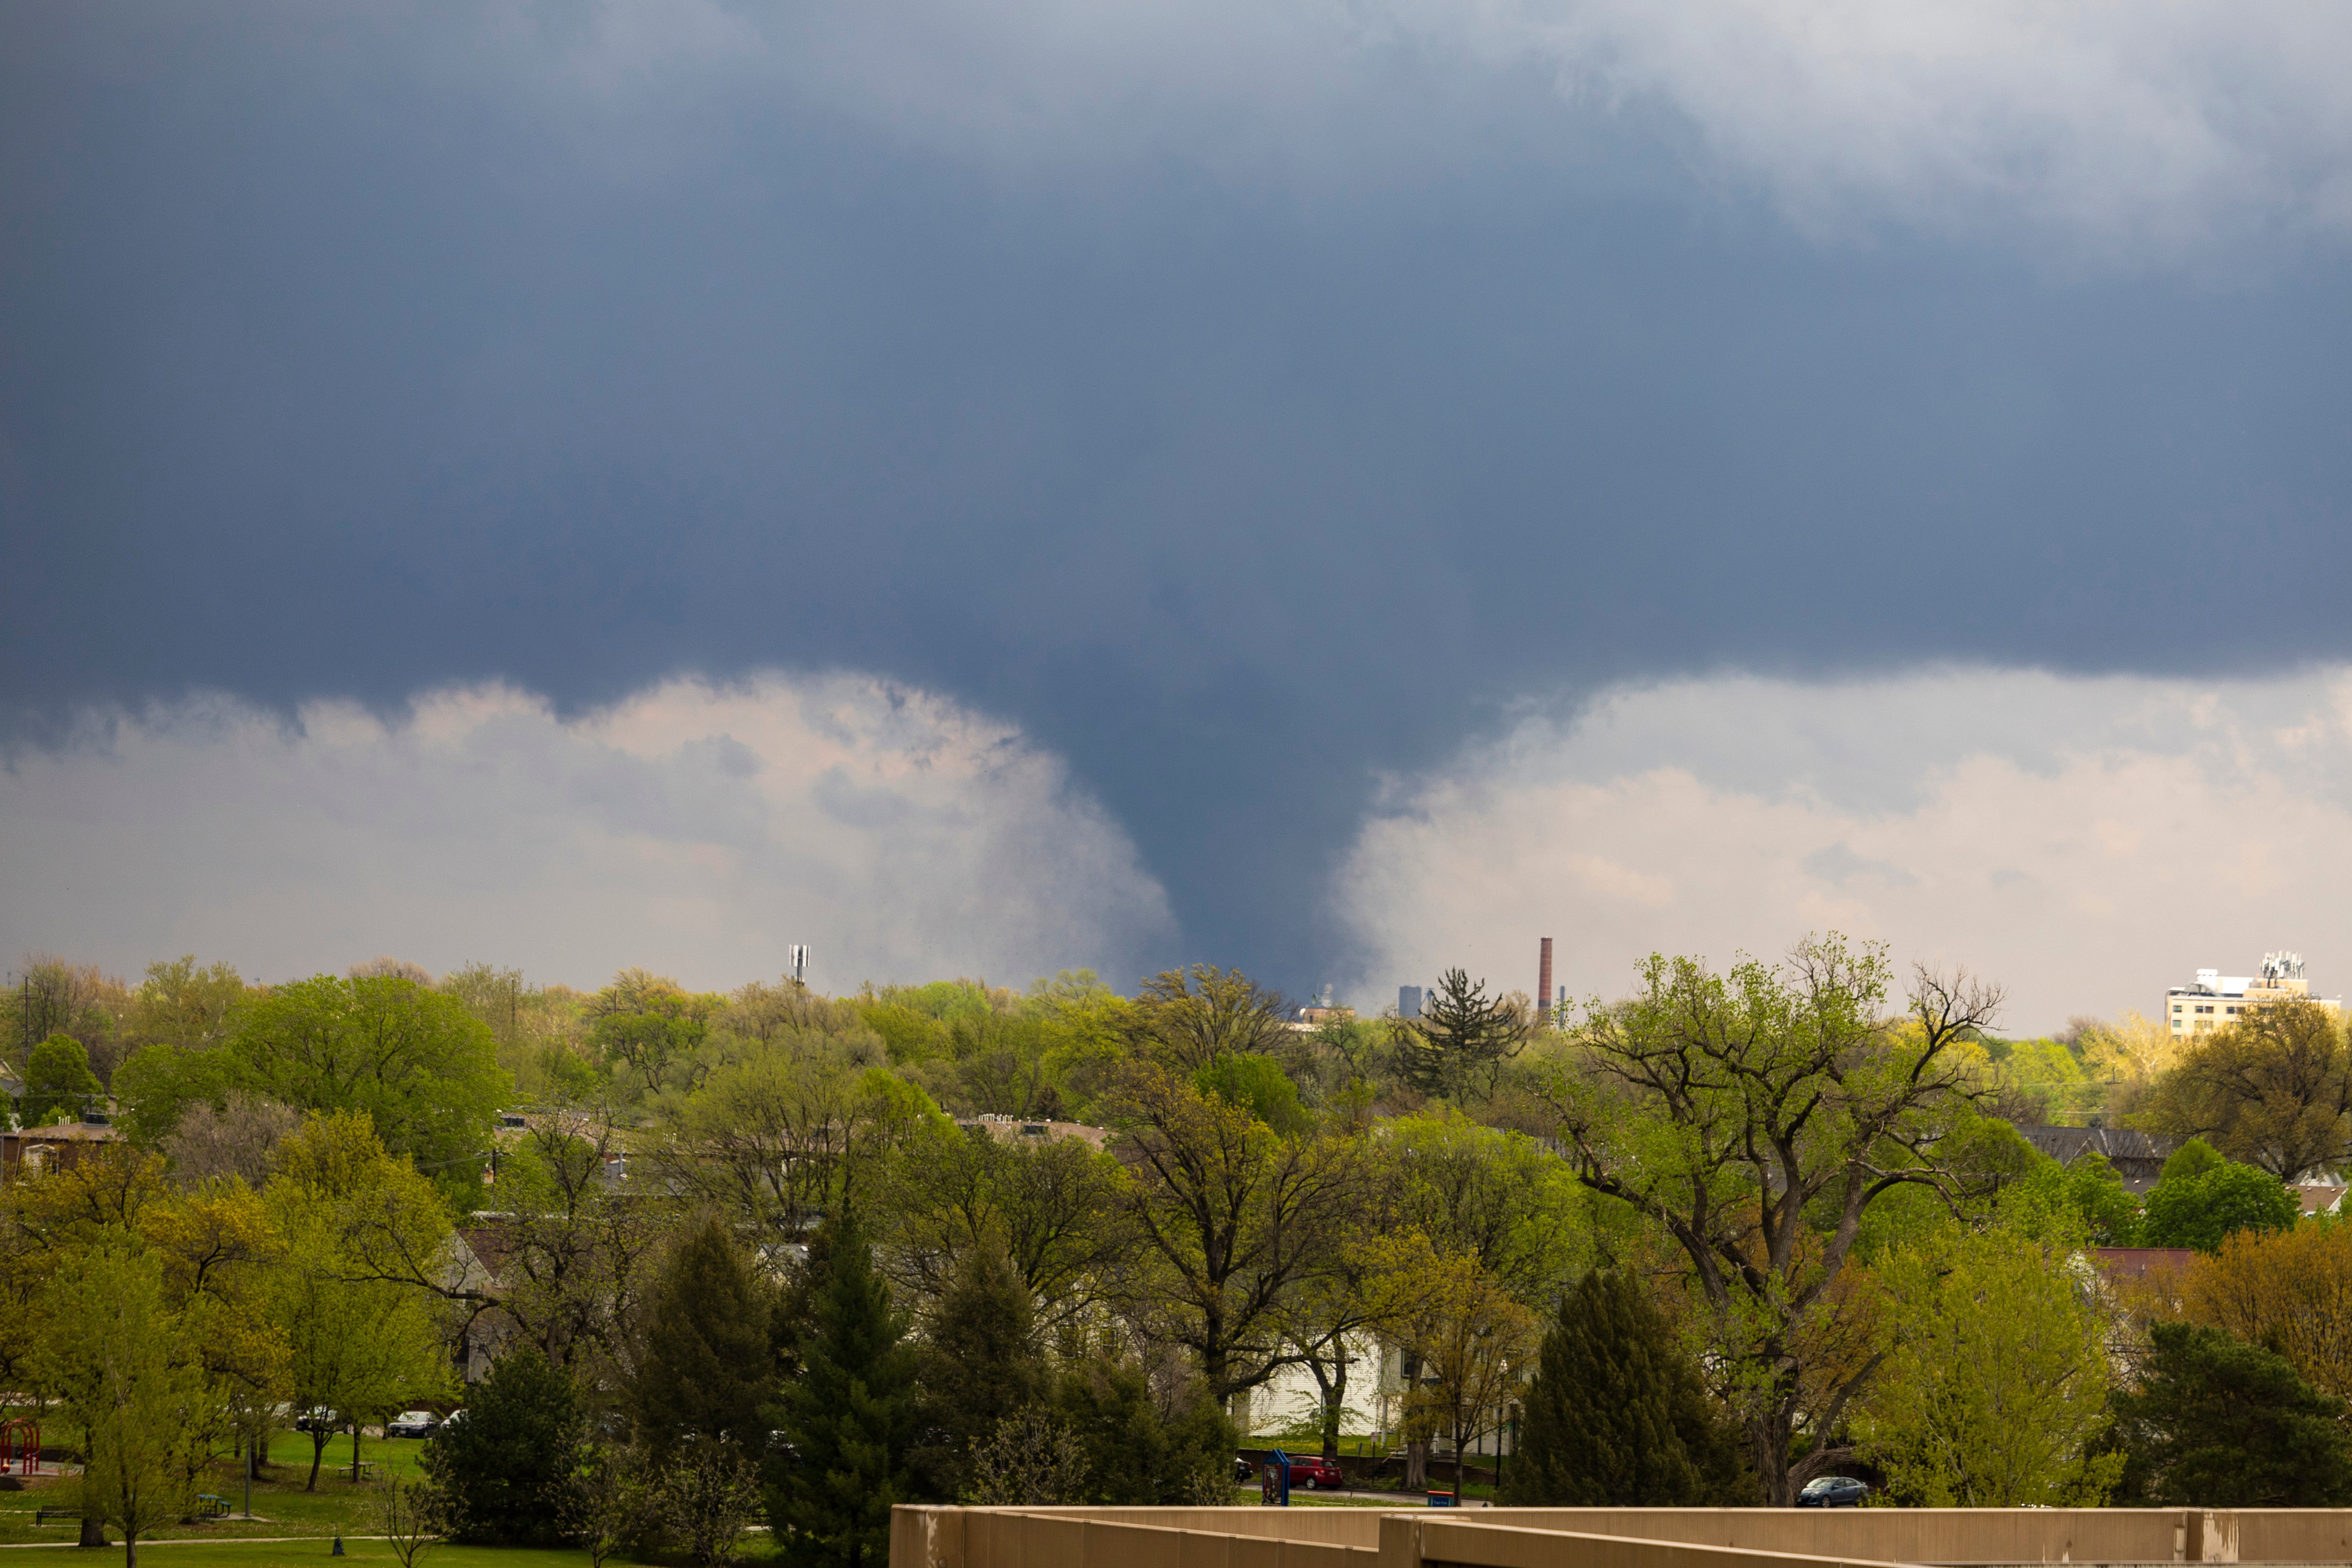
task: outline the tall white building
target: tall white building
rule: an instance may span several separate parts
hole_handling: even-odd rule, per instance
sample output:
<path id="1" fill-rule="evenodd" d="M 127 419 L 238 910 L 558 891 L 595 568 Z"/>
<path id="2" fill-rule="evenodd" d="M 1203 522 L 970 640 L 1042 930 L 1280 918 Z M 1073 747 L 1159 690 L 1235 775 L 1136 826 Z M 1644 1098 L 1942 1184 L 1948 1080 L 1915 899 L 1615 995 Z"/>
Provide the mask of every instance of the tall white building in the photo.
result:
<path id="1" fill-rule="evenodd" d="M 2289 951 L 2265 954 L 2260 975 L 2224 975 L 2215 969 L 2200 969 L 2190 985 L 2172 987 L 2167 994 L 2164 1014 L 2172 1036 L 2188 1037 L 2236 1022 L 2247 1013 L 2287 999 L 2312 1000 L 2333 1011 L 2341 1009 L 2341 998 L 2311 997 L 2301 956 Z"/>

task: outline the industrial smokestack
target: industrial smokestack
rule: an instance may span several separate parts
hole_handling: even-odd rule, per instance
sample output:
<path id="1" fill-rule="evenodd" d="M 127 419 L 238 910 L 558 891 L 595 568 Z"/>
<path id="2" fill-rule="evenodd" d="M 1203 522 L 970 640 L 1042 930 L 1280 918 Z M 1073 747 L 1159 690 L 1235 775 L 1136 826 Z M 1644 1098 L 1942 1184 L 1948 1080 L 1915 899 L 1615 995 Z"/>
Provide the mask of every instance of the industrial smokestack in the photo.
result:
<path id="1" fill-rule="evenodd" d="M 1553 939 L 1548 936 L 1540 939 L 1538 984 L 1536 994 L 1538 1007 L 1549 1025 L 1553 990 Z"/>

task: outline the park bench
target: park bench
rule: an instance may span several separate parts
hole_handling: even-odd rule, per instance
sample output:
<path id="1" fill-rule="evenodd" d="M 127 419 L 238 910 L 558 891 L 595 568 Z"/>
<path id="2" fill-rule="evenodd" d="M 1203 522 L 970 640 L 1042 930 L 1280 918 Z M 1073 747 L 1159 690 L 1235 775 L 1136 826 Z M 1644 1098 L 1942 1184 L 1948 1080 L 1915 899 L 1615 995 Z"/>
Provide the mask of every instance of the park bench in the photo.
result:
<path id="1" fill-rule="evenodd" d="M 44 1524 L 53 1520 L 65 1521 L 79 1521 L 81 1517 L 81 1510 L 78 1509 L 42 1506 L 36 1510 L 36 1524 Z"/>

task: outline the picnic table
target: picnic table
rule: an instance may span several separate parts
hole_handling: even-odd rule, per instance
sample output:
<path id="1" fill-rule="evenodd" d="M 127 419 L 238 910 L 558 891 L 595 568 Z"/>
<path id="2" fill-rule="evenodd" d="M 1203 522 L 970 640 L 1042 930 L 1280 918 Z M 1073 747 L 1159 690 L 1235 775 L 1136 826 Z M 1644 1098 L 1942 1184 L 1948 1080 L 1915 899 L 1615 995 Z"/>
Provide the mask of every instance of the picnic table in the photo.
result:
<path id="1" fill-rule="evenodd" d="M 225 1517 L 232 1511 L 230 1502 L 226 1498 L 215 1494 L 198 1494 L 196 1500 L 199 1506 L 198 1512 L 205 1517 L 216 1518 Z"/>

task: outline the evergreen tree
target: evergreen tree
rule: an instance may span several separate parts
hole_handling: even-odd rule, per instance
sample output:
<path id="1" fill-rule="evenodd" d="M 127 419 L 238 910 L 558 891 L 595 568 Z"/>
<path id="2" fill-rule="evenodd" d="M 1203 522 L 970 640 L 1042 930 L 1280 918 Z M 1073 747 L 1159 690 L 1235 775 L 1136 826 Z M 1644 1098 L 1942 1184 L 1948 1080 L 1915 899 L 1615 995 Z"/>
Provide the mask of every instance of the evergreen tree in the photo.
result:
<path id="1" fill-rule="evenodd" d="M 1466 1094 L 1491 1094 L 1502 1063 L 1517 1055 L 1531 1032 L 1532 1023 L 1509 998 L 1486 996 L 1484 979 L 1474 984 L 1459 967 L 1444 972 L 1419 1020 L 1399 1020 L 1392 1034 L 1398 1068 L 1412 1085 L 1427 1093 L 1458 1099 Z"/>
<path id="2" fill-rule="evenodd" d="M 1756 1502 L 1757 1484 L 1743 1460 L 1738 1436 L 1715 1409 L 1666 1321 L 1638 1282 L 1626 1274 L 1595 1269 L 1566 1295 L 1540 1348 L 1537 1370 L 1524 1402 L 1517 1450 L 1505 1468 L 1504 1502 L 1523 1506 L 1727 1506 Z"/>
<path id="3" fill-rule="evenodd" d="M 572 1380 L 533 1349 L 502 1355 L 460 1414 L 432 1437 L 422 1457 L 422 1466 L 441 1494 L 455 1540 L 481 1544 L 554 1545 L 565 1535 L 583 1457 L 584 1425 Z"/>
<path id="4" fill-rule="evenodd" d="M 754 1271 L 751 1258 L 719 1216 L 708 1213 L 688 1228 L 672 1251 L 646 1306 L 646 1330 L 636 1372 L 627 1389 L 628 1407 L 641 1437 L 658 1453 L 703 1436 L 732 1439 L 757 1453 L 764 1445 L 767 1425 L 761 1409 L 773 1400 L 777 1387 L 771 1321 L 776 1307 L 774 1289 Z"/>
<path id="5" fill-rule="evenodd" d="M 943 1293 L 919 1362 L 923 1412 L 913 1460 L 929 1495 L 950 1500 L 961 1496 L 969 1481 L 971 1450 L 996 1432 L 1001 1422 L 1042 1400 L 1046 1391 L 1044 1362 L 1034 1342 L 1034 1308 L 1025 1284 L 1001 1247 L 986 1244 L 970 1250 Z"/>
<path id="6" fill-rule="evenodd" d="M 2352 1442 L 2343 1426 L 2345 1403 L 2312 1390 L 2284 1357 L 2208 1326 L 2158 1322 L 2151 1327 L 2152 1348 L 2137 1391 L 2110 1395 L 2117 1439 L 2127 1459 L 2116 1501 L 2125 1506 L 2273 1507 L 2312 1508 L 2352 1505 Z"/>
<path id="7" fill-rule="evenodd" d="M 1056 1384 L 1054 1405 L 1063 1428 L 1075 1435 L 1087 1458 L 1083 1496 L 1068 1500 L 1100 1506 L 1171 1506 L 1231 1500 L 1229 1469 L 1236 1438 L 1231 1424 L 1202 1384 L 1196 1384 L 1163 1416 L 1144 1371 L 1133 1363 L 1099 1356 L 1066 1366 Z"/>
<path id="8" fill-rule="evenodd" d="M 808 1281 L 811 1319 L 799 1350 L 800 1372 L 771 1415 L 786 1447 L 777 1458 L 778 1484 L 771 1494 L 771 1518 L 786 1558 L 796 1568 L 879 1568 L 887 1561 L 890 1509 L 913 1495 L 906 1463 L 915 1406 L 914 1360 L 856 1220 L 845 1212 L 828 1219 L 824 1274 Z"/>

